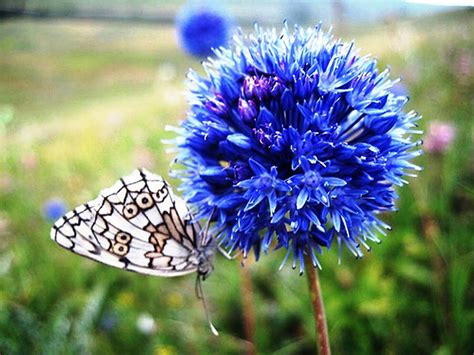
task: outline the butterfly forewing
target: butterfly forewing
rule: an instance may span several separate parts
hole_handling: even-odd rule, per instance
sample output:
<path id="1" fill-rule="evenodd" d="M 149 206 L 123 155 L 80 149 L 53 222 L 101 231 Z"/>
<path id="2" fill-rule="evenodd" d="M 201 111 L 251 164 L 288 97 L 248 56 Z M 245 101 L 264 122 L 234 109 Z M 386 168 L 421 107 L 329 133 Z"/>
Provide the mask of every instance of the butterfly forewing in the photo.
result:
<path id="1" fill-rule="evenodd" d="M 196 248 L 192 240 L 194 234 L 186 235 L 182 226 L 191 223 L 185 214 L 177 215 L 175 204 L 180 200 L 173 195 L 169 186 L 159 177 L 144 170 L 137 171 L 117 182 L 113 187 L 102 192 L 103 202 L 97 212 L 98 220 L 108 224 L 110 228 L 105 228 L 104 234 L 108 234 L 110 239 L 115 238 L 113 247 L 121 253 L 125 254 L 128 259 L 133 258 L 134 262 L 142 266 L 166 268 L 178 270 L 193 268 L 193 260 L 189 257 Z M 119 230 L 135 237 L 124 247 L 114 234 Z M 134 249 L 138 249 L 141 241 L 146 243 L 147 250 L 142 248 L 138 253 L 133 254 Z"/>
<path id="2" fill-rule="evenodd" d="M 51 232 L 52 239 L 65 248 L 79 254 L 109 265 L 141 273 L 162 276 L 176 276 L 196 271 L 198 267 L 199 225 L 191 220 L 188 209 L 183 200 L 175 196 L 170 187 L 162 178 L 143 169 L 140 169 L 121 179 L 111 187 L 102 191 L 97 199 L 79 207 L 68 213 L 56 222 Z"/>

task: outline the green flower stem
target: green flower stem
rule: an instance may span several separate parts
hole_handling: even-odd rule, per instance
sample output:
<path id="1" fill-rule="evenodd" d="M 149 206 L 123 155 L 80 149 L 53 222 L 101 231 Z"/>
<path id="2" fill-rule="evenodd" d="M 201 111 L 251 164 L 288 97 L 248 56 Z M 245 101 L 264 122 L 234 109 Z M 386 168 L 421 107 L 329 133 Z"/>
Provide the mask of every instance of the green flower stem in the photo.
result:
<path id="1" fill-rule="evenodd" d="M 325 311 L 322 295 L 317 269 L 312 266 L 312 262 L 309 256 L 305 255 L 305 263 L 307 267 L 306 273 L 309 287 L 315 323 L 317 344 L 320 355 L 330 355 L 331 353 Z"/>

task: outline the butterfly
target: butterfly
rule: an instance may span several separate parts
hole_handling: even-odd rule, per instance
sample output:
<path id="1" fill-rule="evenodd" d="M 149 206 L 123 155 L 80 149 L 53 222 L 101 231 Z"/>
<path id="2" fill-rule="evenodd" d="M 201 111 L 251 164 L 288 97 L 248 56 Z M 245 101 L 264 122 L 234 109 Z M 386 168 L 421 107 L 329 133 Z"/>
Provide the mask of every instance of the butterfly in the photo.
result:
<path id="1" fill-rule="evenodd" d="M 111 187 L 103 190 L 97 198 L 72 210 L 56 221 L 51 230 L 51 238 L 62 247 L 75 253 L 108 265 L 141 274 L 170 277 L 197 272 L 196 293 L 203 303 L 211 331 L 218 336 L 217 331 L 211 322 L 201 287 L 201 280 L 205 280 L 213 270 L 213 262 L 216 246 L 215 239 L 208 234 L 210 218 L 204 229 L 193 219 L 184 200 L 174 194 L 170 186 L 163 178 L 144 169 L 138 169 L 120 179 Z"/>

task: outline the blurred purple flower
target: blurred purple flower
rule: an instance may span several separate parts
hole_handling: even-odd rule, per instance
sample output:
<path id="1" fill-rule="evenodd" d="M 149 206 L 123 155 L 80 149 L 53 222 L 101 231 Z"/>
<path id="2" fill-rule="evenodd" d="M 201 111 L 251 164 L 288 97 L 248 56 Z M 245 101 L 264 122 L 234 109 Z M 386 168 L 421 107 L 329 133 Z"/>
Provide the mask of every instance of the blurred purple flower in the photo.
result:
<path id="1" fill-rule="evenodd" d="M 67 212 L 67 208 L 65 203 L 63 200 L 56 198 L 52 198 L 45 202 L 44 206 L 43 207 L 43 213 L 44 215 L 48 220 L 55 221 L 65 214 Z"/>
<path id="2" fill-rule="evenodd" d="M 155 158 L 151 151 L 149 149 L 145 148 L 139 148 L 134 152 L 133 156 L 133 160 L 136 166 L 137 166 L 152 170 L 156 164 L 155 163 Z"/>
<path id="3" fill-rule="evenodd" d="M 13 178 L 9 175 L 5 173 L 0 175 L 0 193 L 7 193 L 12 191 L 14 185 Z"/>
<path id="4" fill-rule="evenodd" d="M 474 66 L 472 54 L 464 50 L 462 50 L 457 56 L 453 69 L 458 80 L 460 84 L 464 85 L 469 83 L 471 78 L 474 71 Z"/>
<path id="5" fill-rule="evenodd" d="M 435 154 L 439 154 L 445 152 L 450 146 L 455 138 L 456 134 L 456 130 L 454 125 L 448 122 L 434 121 L 429 124 L 428 133 L 424 141 L 424 147 L 427 152 Z"/>
<path id="6" fill-rule="evenodd" d="M 21 156 L 21 163 L 23 168 L 28 171 L 32 171 L 36 169 L 38 165 L 38 159 L 36 154 L 31 152 L 29 152 Z"/>
<path id="7" fill-rule="evenodd" d="M 212 49 L 226 45 L 230 37 L 231 29 L 231 21 L 225 14 L 216 9 L 216 6 L 208 4 L 187 4 L 179 12 L 176 20 L 176 24 L 180 43 L 184 51 L 189 54 L 198 57 L 206 57 L 213 54 Z"/>
<path id="8" fill-rule="evenodd" d="M 462 52 L 458 58 L 459 69 L 459 73 L 464 76 L 469 76 L 472 72 L 472 60 L 471 56 L 468 53 Z"/>

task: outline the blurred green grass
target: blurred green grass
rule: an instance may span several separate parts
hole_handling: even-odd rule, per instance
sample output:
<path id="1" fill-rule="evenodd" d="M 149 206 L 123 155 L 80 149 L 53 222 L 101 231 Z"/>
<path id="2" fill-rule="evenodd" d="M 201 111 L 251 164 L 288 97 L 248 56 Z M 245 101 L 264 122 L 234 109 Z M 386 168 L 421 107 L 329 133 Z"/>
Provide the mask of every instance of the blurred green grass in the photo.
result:
<path id="1" fill-rule="evenodd" d="M 71 208 L 96 196 L 100 190 L 141 164 L 166 177 L 171 158 L 160 141 L 173 135 L 163 129 L 166 124 L 177 124 L 186 111 L 184 76 L 189 66 L 200 71 L 200 64 L 185 57 L 178 49 L 172 28 L 140 24 L 53 20 L 44 21 L 18 20 L 0 22 L 0 118 L 13 111 L 12 121 L 0 123 L 0 218 L 4 221 L 0 234 L 0 352 L 7 354 L 41 353 L 162 354 L 197 353 L 241 353 L 245 352 L 238 263 L 218 257 L 214 274 L 203 285 L 212 305 L 212 315 L 221 335 L 215 339 L 207 327 L 201 306 L 194 296 L 194 277 L 167 279 L 147 277 L 99 265 L 58 248 L 49 238 L 50 223 L 42 216 L 42 205 L 50 197 L 63 197 Z M 468 11 L 416 21 L 393 22 L 382 26 L 339 34 L 346 39 L 355 38 L 358 46 L 378 57 L 382 68 L 390 63 L 393 77 L 402 76 L 411 93 L 410 108 L 415 108 L 426 118 L 420 123 L 424 129 L 431 120 L 447 120 L 457 125 L 457 138 L 451 149 L 442 158 L 426 155 L 418 160 L 426 169 L 401 190 L 400 212 L 386 217 L 394 231 L 360 261 L 345 253 L 342 265 L 337 266 L 337 250 L 323 254 L 321 275 L 333 352 L 352 354 L 436 353 L 441 354 L 468 353 L 474 350 L 473 237 L 473 182 L 474 12 Z M 313 352 L 314 329 L 305 279 L 289 268 L 276 272 L 283 255 L 280 251 L 247 266 L 252 273 L 257 324 L 256 346 L 259 353 L 300 354 Z M 142 334 L 135 324 L 139 315 L 148 312 L 157 322 L 157 332 L 151 335 Z M 467 75 L 459 60 L 463 56 L 471 59 L 471 70 Z M 114 326 L 106 327 L 106 319 L 116 319 Z"/>

